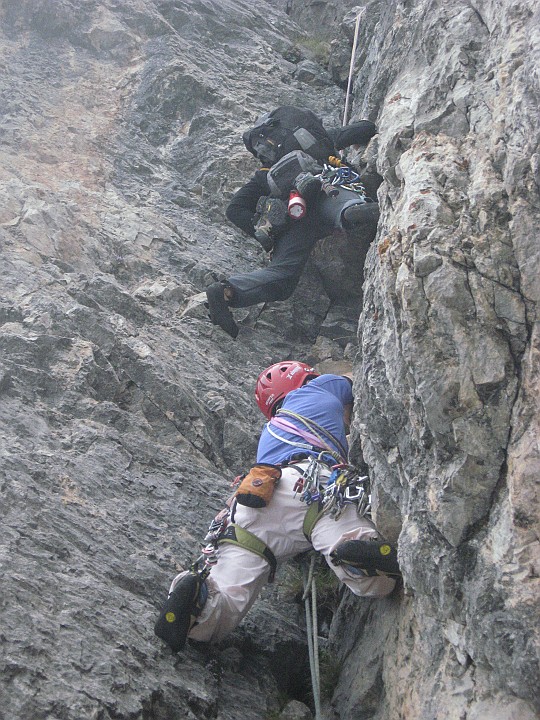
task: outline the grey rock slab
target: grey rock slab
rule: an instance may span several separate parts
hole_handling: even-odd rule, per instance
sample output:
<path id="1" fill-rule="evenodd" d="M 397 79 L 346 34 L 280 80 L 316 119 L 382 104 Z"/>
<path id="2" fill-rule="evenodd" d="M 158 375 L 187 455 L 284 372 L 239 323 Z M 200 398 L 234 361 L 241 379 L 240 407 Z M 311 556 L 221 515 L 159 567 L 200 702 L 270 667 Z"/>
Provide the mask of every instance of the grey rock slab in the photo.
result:
<path id="1" fill-rule="evenodd" d="M 269 588 L 223 648 L 193 646 L 175 658 L 153 635 L 151 628 L 172 576 L 193 559 L 210 520 L 230 492 L 230 481 L 253 461 L 262 420 L 253 400 L 253 384 L 261 368 L 283 358 L 299 358 L 326 367 L 353 366 L 356 403 L 351 439 L 352 455 L 370 469 L 377 524 L 398 545 L 404 585 L 385 601 L 357 599 L 345 591 L 330 631 L 330 644 L 343 667 L 323 716 L 332 719 L 535 717 L 539 679 L 537 655 L 538 549 L 538 277 L 537 21 L 534 3 L 493 0 L 471 8 L 453 0 L 436 7 L 422 0 L 292 4 L 289 17 L 279 3 L 232 1 L 56 3 L 7 0 L 2 17 L 0 188 L 0 437 L 2 513 L 0 594 L 2 714 L 19 719 L 264 717 L 279 712 L 283 695 L 310 703 L 304 626 L 297 606 Z M 255 242 L 226 222 L 224 208 L 258 165 L 244 150 L 241 135 L 261 113 L 281 104 L 305 104 L 333 127 L 341 122 L 349 56 L 357 13 L 361 14 L 350 117 L 376 121 L 378 136 L 358 162 L 370 172 L 382 215 L 364 263 L 359 236 L 320 242 L 291 300 L 234 311 L 241 330 L 235 342 L 206 318 L 203 289 L 218 276 L 262 267 L 266 261 Z"/>

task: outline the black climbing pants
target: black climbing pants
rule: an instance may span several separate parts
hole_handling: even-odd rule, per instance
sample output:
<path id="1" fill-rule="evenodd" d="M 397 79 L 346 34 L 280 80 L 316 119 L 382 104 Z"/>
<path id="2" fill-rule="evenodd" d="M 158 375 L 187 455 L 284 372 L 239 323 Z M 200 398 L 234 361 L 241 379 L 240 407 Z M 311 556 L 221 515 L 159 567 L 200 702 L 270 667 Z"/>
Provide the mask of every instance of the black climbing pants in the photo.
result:
<path id="1" fill-rule="evenodd" d="M 231 307 L 247 307 L 259 303 L 284 300 L 291 296 L 297 285 L 303 269 L 316 242 L 332 232 L 333 226 L 322 223 L 319 213 L 315 210 L 299 221 L 290 221 L 290 225 L 275 243 L 272 258 L 268 266 L 251 272 L 232 276 L 227 279 L 227 283 L 234 291 L 234 296 L 230 303 Z"/>
<path id="2" fill-rule="evenodd" d="M 275 243 L 272 259 L 268 266 L 251 272 L 232 276 L 227 279 L 227 284 L 234 290 L 234 296 L 229 305 L 237 308 L 251 306 L 259 303 L 285 300 L 291 296 L 297 285 L 304 267 L 313 248 L 317 241 L 329 235 L 333 230 L 342 226 L 342 216 L 344 208 L 357 203 L 355 196 L 351 193 L 337 199 L 333 199 L 311 209 L 305 218 L 299 221 L 290 220 L 288 228 Z M 369 203 L 361 206 L 362 211 L 358 219 L 358 227 L 351 231 L 361 233 L 365 238 L 365 254 L 375 235 L 378 216 L 378 203 Z"/>

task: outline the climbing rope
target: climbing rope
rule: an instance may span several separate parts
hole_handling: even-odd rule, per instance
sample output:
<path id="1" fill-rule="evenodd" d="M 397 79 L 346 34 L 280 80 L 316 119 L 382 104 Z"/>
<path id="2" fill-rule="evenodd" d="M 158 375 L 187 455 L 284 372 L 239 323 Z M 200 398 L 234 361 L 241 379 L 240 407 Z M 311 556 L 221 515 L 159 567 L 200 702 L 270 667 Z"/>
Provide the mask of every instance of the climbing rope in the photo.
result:
<path id="1" fill-rule="evenodd" d="M 358 39 L 360 19 L 360 12 L 356 18 L 355 30 L 351 55 L 350 66 L 346 96 L 346 101 L 342 125 L 345 126 L 348 120 L 350 97 L 351 93 L 352 78 L 357 45 Z"/>
<path id="2" fill-rule="evenodd" d="M 369 477 L 360 475 L 353 466 L 347 464 L 335 465 L 321 497 L 320 489 L 320 465 L 323 453 L 318 458 L 311 457 L 307 468 L 294 486 L 295 494 L 301 493 L 300 500 L 308 504 L 307 518 L 313 506 L 317 510 L 311 518 L 310 529 L 304 524 L 304 532 L 310 540 L 313 526 L 322 514 L 326 513 L 337 519 L 347 504 L 356 504 L 358 517 L 369 516 L 371 509 L 371 497 L 369 493 Z M 313 551 L 308 569 L 307 559 L 302 558 L 303 594 L 302 599 L 305 605 L 306 628 L 312 688 L 315 710 L 315 720 L 320 720 L 321 716 L 317 599 L 315 569 L 317 554 Z"/>
<path id="3" fill-rule="evenodd" d="M 343 462 L 347 456 L 347 452 L 345 448 L 336 437 L 323 427 L 319 425 L 312 420 L 301 415 L 280 407 L 276 414 L 278 420 L 283 416 L 289 417 L 296 420 L 305 426 L 309 432 L 313 434 L 319 441 L 322 449 L 329 450 L 329 443 L 339 450 Z M 297 428 L 294 429 L 298 432 Z"/>
<path id="4" fill-rule="evenodd" d="M 318 640 L 318 625 L 317 602 L 315 574 L 315 564 L 318 556 L 313 552 L 308 569 L 307 562 L 303 562 L 302 567 L 304 594 L 302 598 L 305 604 L 306 625 L 307 633 L 308 650 L 310 666 L 313 696 L 315 709 L 315 720 L 320 720 L 321 716 L 320 691 L 320 674 Z"/>

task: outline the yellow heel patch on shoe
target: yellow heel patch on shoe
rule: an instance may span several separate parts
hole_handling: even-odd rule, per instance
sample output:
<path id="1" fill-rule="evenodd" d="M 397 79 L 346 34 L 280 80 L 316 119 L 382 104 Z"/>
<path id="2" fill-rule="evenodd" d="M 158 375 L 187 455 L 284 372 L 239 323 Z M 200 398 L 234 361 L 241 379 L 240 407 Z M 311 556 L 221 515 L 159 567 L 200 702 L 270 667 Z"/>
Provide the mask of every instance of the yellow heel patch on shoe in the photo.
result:
<path id="1" fill-rule="evenodd" d="M 380 553 L 385 556 L 390 554 L 391 550 L 391 547 L 388 545 L 382 545 L 380 548 Z"/>
<path id="2" fill-rule="evenodd" d="M 175 613 L 171 612 L 167 612 L 165 616 L 166 621 L 170 623 L 171 623 L 175 622 L 176 618 L 176 617 Z"/>

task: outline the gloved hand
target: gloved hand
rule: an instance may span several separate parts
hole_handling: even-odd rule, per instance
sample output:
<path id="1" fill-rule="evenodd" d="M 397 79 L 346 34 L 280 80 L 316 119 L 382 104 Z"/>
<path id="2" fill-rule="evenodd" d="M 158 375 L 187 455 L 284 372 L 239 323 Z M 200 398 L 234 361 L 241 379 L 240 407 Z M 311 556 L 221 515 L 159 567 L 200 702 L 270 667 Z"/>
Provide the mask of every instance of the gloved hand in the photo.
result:
<path id="1" fill-rule="evenodd" d="M 304 172 L 295 177 L 294 186 L 301 196 L 303 196 L 307 202 L 311 202 L 315 200 L 319 194 L 322 188 L 322 182 L 320 178 L 308 172 Z"/>
<path id="2" fill-rule="evenodd" d="M 278 198 L 263 196 L 258 201 L 256 209 L 258 217 L 254 227 L 255 233 L 255 237 L 262 246 L 267 252 L 271 251 L 275 241 L 285 229 L 288 223 L 287 203 Z"/>

